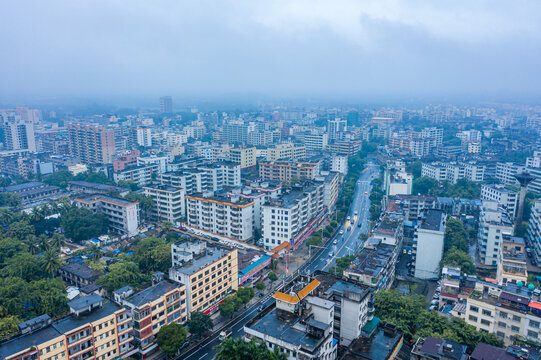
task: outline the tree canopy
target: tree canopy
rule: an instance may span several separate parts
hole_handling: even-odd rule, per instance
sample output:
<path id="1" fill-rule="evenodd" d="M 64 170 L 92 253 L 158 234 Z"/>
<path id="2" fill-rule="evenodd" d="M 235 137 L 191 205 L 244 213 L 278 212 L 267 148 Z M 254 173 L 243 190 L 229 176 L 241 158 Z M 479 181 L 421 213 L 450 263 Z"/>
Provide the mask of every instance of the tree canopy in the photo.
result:
<path id="1" fill-rule="evenodd" d="M 167 357 L 171 358 L 175 355 L 186 340 L 187 334 L 186 329 L 179 324 L 174 322 L 170 323 L 170 324 L 162 326 L 159 331 L 157 337 L 157 341 L 158 345 Z"/>
<path id="2" fill-rule="evenodd" d="M 198 311 L 196 311 L 191 313 L 190 320 L 188 325 L 190 332 L 198 336 L 202 335 L 211 329 L 212 329 L 213 324 L 210 316 Z"/>
<path id="3" fill-rule="evenodd" d="M 143 275 L 135 263 L 128 261 L 123 261 L 112 264 L 109 268 L 108 273 L 100 277 L 96 282 L 103 285 L 109 292 L 116 290 L 124 286 L 130 286 L 134 288 L 137 288 L 151 280 L 148 276 Z"/>
<path id="4" fill-rule="evenodd" d="M 85 240 L 101 235 L 107 232 L 108 226 L 108 220 L 105 214 L 95 213 L 87 209 L 72 206 L 63 210 L 61 216 L 61 225 L 65 232 L 66 236 L 75 242 L 79 242 Z"/>
<path id="5" fill-rule="evenodd" d="M 258 344 L 254 340 L 246 341 L 242 338 L 227 338 L 222 341 L 221 344 L 215 347 L 217 353 L 215 357 L 216 360 L 287 360 L 288 356 L 284 353 L 278 351 L 277 348 L 273 351 L 269 351 L 265 343 Z"/>
<path id="6" fill-rule="evenodd" d="M 171 245 L 164 239 L 152 236 L 139 240 L 135 247 L 134 254 L 135 261 L 137 262 L 141 271 L 148 274 L 158 271 L 166 272 L 171 266 Z"/>

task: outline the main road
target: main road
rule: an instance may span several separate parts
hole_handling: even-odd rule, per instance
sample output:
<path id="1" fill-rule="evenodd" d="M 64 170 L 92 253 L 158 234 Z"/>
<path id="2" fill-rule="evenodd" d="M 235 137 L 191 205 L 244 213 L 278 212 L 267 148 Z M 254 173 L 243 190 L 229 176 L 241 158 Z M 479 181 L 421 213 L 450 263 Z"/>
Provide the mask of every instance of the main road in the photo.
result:
<path id="1" fill-rule="evenodd" d="M 325 270 L 334 265 L 336 258 L 355 253 L 363 245 L 360 235 L 369 231 L 370 205 L 369 197 L 371 189 L 371 181 L 378 176 L 379 165 L 369 161 L 361 173 L 356 185 L 353 200 L 348 213 L 349 219 L 342 224 L 334 238 L 330 239 L 323 247 L 314 249 L 315 255 L 307 262 L 300 267 L 298 271 L 305 274 L 310 274 L 317 270 Z M 269 294 L 247 309 L 239 311 L 228 328 L 232 333 L 231 337 L 240 337 L 244 335 L 243 329 L 245 325 L 259 313 L 258 309 L 262 304 L 265 308 L 275 302 Z M 219 334 L 215 333 L 203 341 L 200 346 L 181 354 L 178 359 L 195 360 L 212 360 L 215 354 L 214 347 L 220 344 Z"/>

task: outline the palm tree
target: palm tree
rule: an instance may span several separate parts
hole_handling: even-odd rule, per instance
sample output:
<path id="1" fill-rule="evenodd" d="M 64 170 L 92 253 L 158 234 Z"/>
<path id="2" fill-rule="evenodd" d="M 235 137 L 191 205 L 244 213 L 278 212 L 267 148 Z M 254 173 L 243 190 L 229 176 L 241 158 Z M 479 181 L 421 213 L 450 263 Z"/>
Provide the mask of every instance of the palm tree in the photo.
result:
<path id="1" fill-rule="evenodd" d="M 88 255 L 90 260 L 95 261 L 99 260 L 101 256 L 101 250 L 96 244 L 92 244 L 86 248 L 86 251 Z"/>
<path id="2" fill-rule="evenodd" d="M 50 240 L 50 245 L 54 248 L 59 249 L 63 246 L 65 245 L 66 240 L 64 235 L 57 233 L 55 233 Z"/>
<path id="3" fill-rule="evenodd" d="M 60 258 L 58 250 L 54 249 L 48 249 L 44 254 L 42 258 L 42 262 L 43 270 L 52 277 L 58 270 L 58 269 L 64 265 L 64 261 Z"/>
<path id="4" fill-rule="evenodd" d="M 37 245 L 40 252 L 48 250 L 50 246 L 49 241 L 49 240 L 45 234 L 42 234 L 38 236 Z"/>

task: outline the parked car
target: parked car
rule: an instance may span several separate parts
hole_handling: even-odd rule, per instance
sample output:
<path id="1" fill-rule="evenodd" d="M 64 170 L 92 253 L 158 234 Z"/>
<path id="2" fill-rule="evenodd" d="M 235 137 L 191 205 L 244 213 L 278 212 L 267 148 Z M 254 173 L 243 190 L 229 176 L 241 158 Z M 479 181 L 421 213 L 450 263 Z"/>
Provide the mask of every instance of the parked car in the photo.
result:
<path id="1" fill-rule="evenodd" d="M 351 219 L 351 217 L 349 216 L 347 216 L 347 221 L 350 221 Z"/>
<path id="2" fill-rule="evenodd" d="M 360 220 L 357 225 L 357 227 L 361 228 L 362 226 L 362 224 Z"/>
<path id="3" fill-rule="evenodd" d="M 342 235 L 344 234 L 344 230 L 343 229 L 339 231 L 339 234 Z"/>
<path id="4" fill-rule="evenodd" d="M 220 332 L 219 339 L 222 340 L 223 340 L 231 336 L 232 335 L 232 331 L 230 330 L 224 330 Z"/>
<path id="5" fill-rule="evenodd" d="M 348 226 L 347 231 L 351 231 L 352 227 L 350 226 Z"/>
<path id="6" fill-rule="evenodd" d="M 334 252 L 331 251 L 329 254 L 329 256 L 331 259 L 334 255 Z"/>
<path id="7" fill-rule="evenodd" d="M 358 211 L 355 211 L 354 214 L 354 216 L 357 216 L 358 215 Z"/>
<path id="8" fill-rule="evenodd" d="M 264 306 L 262 305 L 260 305 L 257 309 L 258 312 L 262 312 L 264 310 Z"/>
<path id="9" fill-rule="evenodd" d="M 338 242 L 338 241 L 336 238 L 333 242 L 334 245 L 335 243 L 335 246 Z"/>

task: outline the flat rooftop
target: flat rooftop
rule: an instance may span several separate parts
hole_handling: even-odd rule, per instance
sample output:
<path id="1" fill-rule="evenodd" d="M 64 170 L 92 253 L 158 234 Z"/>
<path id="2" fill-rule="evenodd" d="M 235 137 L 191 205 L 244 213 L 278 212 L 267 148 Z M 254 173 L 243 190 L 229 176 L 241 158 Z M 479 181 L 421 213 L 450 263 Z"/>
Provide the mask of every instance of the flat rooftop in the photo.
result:
<path id="1" fill-rule="evenodd" d="M 375 249 L 363 248 L 358 254 L 356 258 L 350 266 L 348 270 L 355 273 L 376 277 L 380 275 L 382 270 L 386 267 L 395 249 L 394 245 L 381 244 Z"/>
<path id="2" fill-rule="evenodd" d="M 362 356 L 361 359 L 374 360 L 387 359 L 388 357 L 398 345 L 402 335 L 399 333 L 387 335 L 382 328 L 379 328 L 377 332 L 372 336 L 367 344 L 361 343 L 362 338 L 357 338 L 351 346 L 354 354 L 349 354 L 343 359 L 357 359 L 353 356 Z"/>
<path id="3" fill-rule="evenodd" d="M 215 202 L 230 204 L 231 205 L 246 206 L 254 203 L 254 202 L 243 197 L 235 195 L 230 197 L 224 193 L 220 193 L 216 195 L 206 196 L 202 193 L 192 193 L 194 194 L 187 195 L 186 198 L 193 198 L 202 199 L 202 201 Z M 231 199 L 235 196 L 236 200 Z"/>
<path id="4" fill-rule="evenodd" d="M 117 186 L 110 185 L 91 182 L 85 181 L 68 181 L 68 184 L 73 185 L 90 188 L 97 190 L 104 191 L 126 191 L 129 189 L 119 187 Z"/>
<path id="5" fill-rule="evenodd" d="M 166 294 L 178 288 L 178 286 L 172 283 L 166 281 L 162 281 L 154 286 L 151 286 L 129 297 L 127 301 L 137 307 L 154 301 L 162 297 Z"/>
<path id="6" fill-rule="evenodd" d="M 122 205 L 129 205 L 137 203 L 137 201 L 131 201 L 121 198 L 98 194 L 82 197 L 80 197 L 75 200 L 79 200 L 89 202 L 102 201 L 121 204 Z"/>
<path id="7" fill-rule="evenodd" d="M 7 192 L 17 192 L 29 189 L 47 186 L 48 185 L 42 182 L 28 182 L 26 183 L 12 185 L 2 188 L 2 191 Z"/>
<path id="8" fill-rule="evenodd" d="M 315 349 L 321 343 L 323 339 L 314 338 L 298 328 L 294 326 L 301 320 L 297 317 L 291 319 L 285 318 L 279 318 L 277 312 L 279 311 L 275 308 L 258 321 L 249 327 L 249 328 L 269 336 L 283 341 L 298 347 L 302 346 L 309 349 Z"/>
<path id="9" fill-rule="evenodd" d="M 437 231 L 441 231 L 441 232 L 445 231 L 445 226 L 442 220 L 445 218 L 445 214 L 442 210 L 434 209 L 426 209 L 422 214 L 421 219 L 419 222 L 419 228 L 429 230 Z"/>
<path id="10" fill-rule="evenodd" d="M 174 269 L 179 272 L 184 274 L 191 275 L 203 268 L 217 261 L 225 256 L 233 250 L 225 248 L 214 246 L 207 244 L 207 248 L 205 252 L 201 255 L 194 254 L 192 260 L 188 262 L 184 262 L 181 266 L 175 266 Z"/>

